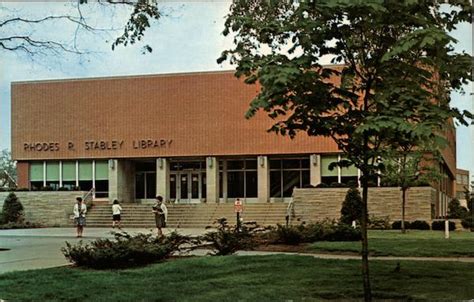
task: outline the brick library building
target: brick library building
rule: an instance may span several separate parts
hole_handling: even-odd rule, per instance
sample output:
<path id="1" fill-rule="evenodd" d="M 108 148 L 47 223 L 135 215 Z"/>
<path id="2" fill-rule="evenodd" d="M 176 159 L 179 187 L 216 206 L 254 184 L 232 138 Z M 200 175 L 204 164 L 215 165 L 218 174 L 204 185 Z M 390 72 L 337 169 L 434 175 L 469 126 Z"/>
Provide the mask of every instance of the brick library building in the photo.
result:
<path id="1" fill-rule="evenodd" d="M 153 201 L 157 194 L 176 204 L 219 203 L 233 202 L 238 198 L 246 203 L 268 203 L 288 202 L 298 188 L 306 188 L 320 184 L 358 182 L 359 171 L 355 168 L 338 168 L 331 170 L 327 167 L 342 156 L 334 142 L 329 138 L 308 136 L 302 132 L 293 139 L 267 132 L 273 122 L 263 111 L 249 120 L 244 117 L 250 102 L 258 92 L 258 85 L 247 85 L 235 78 L 232 71 L 172 74 L 18 82 L 12 83 L 12 157 L 17 161 L 18 186 L 32 190 L 93 190 L 95 199 L 118 200 L 124 203 L 147 203 Z M 456 166 L 454 132 L 448 136 L 452 144 L 443 153 L 444 161 L 440 166 L 446 177 L 437 185 L 430 206 L 433 216 L 443 216 L 447 202 L 454 194 Z"/>

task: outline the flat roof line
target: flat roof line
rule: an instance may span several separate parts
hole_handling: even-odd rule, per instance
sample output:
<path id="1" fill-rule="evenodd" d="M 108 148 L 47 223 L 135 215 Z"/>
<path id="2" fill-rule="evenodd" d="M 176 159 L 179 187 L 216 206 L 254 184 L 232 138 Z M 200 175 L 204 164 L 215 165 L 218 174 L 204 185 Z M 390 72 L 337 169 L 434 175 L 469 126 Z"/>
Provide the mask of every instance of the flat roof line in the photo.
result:
<path id="1" fill-rule="evenodd" d="M 68 82 L 81 81 L 95 81 L 100 80 L 104 81 L 109 80 L 116 80 L 144 78 L 163 77 L 174 77 L 194 75 L 203 75 L 222 74 L 235 73 L 236 70 L 222 70 L 206 71 L 184 72 L 163 73 L 159 74 L 151 74 L 129 75 L 95 77 L 72 78 L 56 79 L 33 80 L 21 81 L 12 81 L 11 85 L 25 84 L 46 83 Z M 336 67 L 339 66 L 343 66 L 346 64 L 325 64 L 326 67 L 332 66 Z"/>

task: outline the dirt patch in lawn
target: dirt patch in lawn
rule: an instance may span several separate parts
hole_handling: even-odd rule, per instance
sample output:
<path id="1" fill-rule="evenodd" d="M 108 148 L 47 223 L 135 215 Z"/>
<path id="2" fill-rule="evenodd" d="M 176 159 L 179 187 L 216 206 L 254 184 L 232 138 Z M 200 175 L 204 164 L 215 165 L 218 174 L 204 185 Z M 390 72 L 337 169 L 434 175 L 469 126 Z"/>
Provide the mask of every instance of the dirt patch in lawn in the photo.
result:
<path id="1" fill-rule="evenodd" d="M 254 249 L 258 251 L 279 252 L 289 252 L 300 253 L 304 253 L 309 251 L 309 244 L 290 245 L 280 244 L 261 244 L 263 245 L 259 245 Z"/>

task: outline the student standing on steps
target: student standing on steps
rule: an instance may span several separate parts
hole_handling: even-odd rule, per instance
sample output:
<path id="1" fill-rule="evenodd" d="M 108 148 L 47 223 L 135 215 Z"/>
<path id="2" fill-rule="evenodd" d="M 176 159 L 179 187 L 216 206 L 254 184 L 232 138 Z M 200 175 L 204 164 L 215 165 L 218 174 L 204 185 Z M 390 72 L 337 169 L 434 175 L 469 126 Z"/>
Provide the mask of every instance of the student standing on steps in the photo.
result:
<path id="1" fill-rule="evenodd" d="M 113 220 L 112 224 L 112 228 L 116 228 L 115 227 L 116 224 L 120 230 L 121 229 L 120 224 L 121 226 L 121 215 L 122 209 L 117 199 L 116 198 L 113 202 L 112 209 L 112 216 Z"/>

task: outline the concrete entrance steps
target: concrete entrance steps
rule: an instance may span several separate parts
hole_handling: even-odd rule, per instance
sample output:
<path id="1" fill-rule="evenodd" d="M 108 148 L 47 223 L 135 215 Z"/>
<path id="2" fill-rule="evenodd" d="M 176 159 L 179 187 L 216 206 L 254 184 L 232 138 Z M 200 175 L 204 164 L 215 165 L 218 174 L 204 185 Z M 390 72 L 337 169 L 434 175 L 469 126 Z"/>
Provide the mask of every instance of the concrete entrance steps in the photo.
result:
<path id="1" fill-rule="evenodd" d="M 220 204 L 171 204 L 167 205 L 168 211 L 168 222 L 167 227 L 176 228 L 194 228 L 211 226 L 216 219 L 224 217 L 228 219 L 230 224 L 235 224 L 236 220 L 236 215 L 234 212 L 234 207 L 232 203 L 222 203 Z M 256 203 L 254 204 L 244 204 L 244 211 L 241 216 L 245 222 L 251 221 L 255 221 L 260 225 L 276 225 L 277 223 L 284 224 L 287 205 L 286 203 Z M 122 226 L 129 227 L 151 228 L 155 227 L 154 215 L 151 210 L 152 205 L 142 204 L 132 204 L 122 203 Z M 87 217 L 87 225 L 93 227 L 110 227 L 112 222 L 111 205 L 98 204 L 92 207 L 89 211 Z"/>

